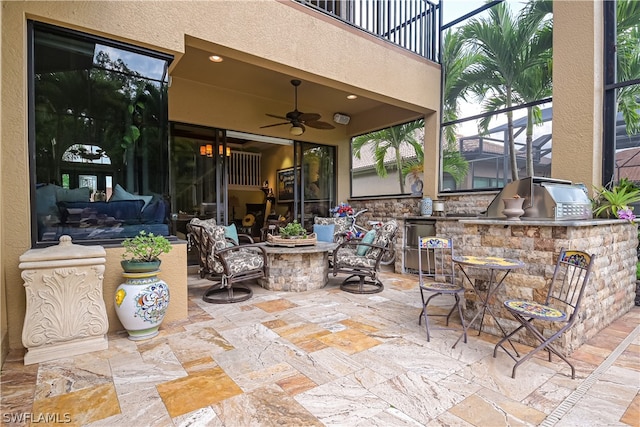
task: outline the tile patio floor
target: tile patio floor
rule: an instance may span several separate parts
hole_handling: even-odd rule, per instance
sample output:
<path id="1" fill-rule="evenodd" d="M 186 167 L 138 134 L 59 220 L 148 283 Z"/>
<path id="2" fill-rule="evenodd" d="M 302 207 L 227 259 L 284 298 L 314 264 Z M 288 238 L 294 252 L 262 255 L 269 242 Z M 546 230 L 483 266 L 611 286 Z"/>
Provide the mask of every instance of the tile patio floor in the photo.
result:
<path id="1" fill-rule="evenodd" d="M 0 421 L 3 425 L 26 425 L 24 413 L 39 421 L 49 416 L 65 425 L 109 426 L 421 426 L 511 426 L 515 425 L 602 426 L 640 426 L 640 307 L 636 307 L 572 354 L 578 372 L 572 381 L 568 365 L 539 357 L 520 366 L 516 380 L 510 378 L 512 362 L 503 352 L 492 358 L 494 336 L 470 332 L 469 343 L 450 348 L 458 333 L 437 330 L 428 344 L 424 329 L 417 324 L 421 303 L 414 276 L 383 274 L 384 292 L 372 295 L 356 295 L 339 291 L 338 281 L 332 278 L 325 289 L 303 293 L 269 292 L 253 284 L 254 297 L 246 302 L 230 305 L 210 305 L 199 299 L 209 282 L 192 276 L 190 283 L 189 321 L 163 325 L 160 336 L 140 343 L 128 340 L 123 333 L 109 335 L 110 349 L 24 367 L 21 352 L 11 353 L 2 370 Z"/>

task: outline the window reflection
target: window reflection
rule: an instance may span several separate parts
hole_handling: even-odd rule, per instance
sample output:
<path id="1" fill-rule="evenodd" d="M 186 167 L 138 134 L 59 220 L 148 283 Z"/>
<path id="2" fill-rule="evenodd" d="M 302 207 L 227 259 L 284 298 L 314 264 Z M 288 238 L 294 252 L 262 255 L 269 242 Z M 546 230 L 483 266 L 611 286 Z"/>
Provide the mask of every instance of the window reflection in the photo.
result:
<path id="1" fill-rule="evenodd" d="M 57 241 L 61 234 L 69 234 L 75 241 L 113 239 L 133 236 L 143 229 L 157 234 L 168 235 L 168 194 L 166 73 L 169 57 L 136 52 L 134 47 L 112 44 L 105 40 L 39 23 L 31 23 L 34 50 L 32 91 L 35 99 L 32 121 L 36 130 L 33 136 L 35 155 L 37 240 Z"/>

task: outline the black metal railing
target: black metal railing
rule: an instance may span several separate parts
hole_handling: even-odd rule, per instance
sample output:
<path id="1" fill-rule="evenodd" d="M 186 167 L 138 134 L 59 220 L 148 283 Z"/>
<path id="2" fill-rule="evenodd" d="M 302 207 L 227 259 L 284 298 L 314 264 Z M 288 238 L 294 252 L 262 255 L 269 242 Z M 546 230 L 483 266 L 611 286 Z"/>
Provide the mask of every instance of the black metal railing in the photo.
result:
<path id="1" fill-rule="evenodd" d="M 331 16 L 372 35 L 395 44 L 401 47 L 435 62 L 439 61 L 438 55 L 440 18 L 439 13 L 439 2 L 433 3 L 428 0 L 399 0 L 391 1 L 369 0 L 293 0 Z"/>

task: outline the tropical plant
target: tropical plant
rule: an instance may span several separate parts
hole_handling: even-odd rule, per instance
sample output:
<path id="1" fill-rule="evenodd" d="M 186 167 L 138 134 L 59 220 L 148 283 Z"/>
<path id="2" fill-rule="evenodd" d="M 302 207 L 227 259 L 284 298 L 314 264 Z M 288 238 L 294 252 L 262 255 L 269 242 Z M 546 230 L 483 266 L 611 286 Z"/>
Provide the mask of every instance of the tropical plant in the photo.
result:
<path id="1" fill-rule="evenodd" d="M 151 262 L 158 261 L 161 254 L 169 252 L 172 248 L 172 246 L 168 239 L 163 236 L 157 235 L 142 230 L 134 238 L 127 238 L 123 240 L 122 245 L 125 249 L 124 253 L 122 255 L 123 260 L 135 262 Z"/>
<path id="2" fill-rule="evenodd" d="M 443 122 L 450 122 L 458 119 L 460 100 L 466 100 L 470 85 L 466 80 L 469 69 L 479 61 L 479 56 L 475 47 L 465 42 L 463 33 L 459 30 L 448 29 L 444 32 L 443 37 L 442 67 L 444 79 L 443 98 Z M 456 132 L 457 125 L 451 125 L 445 127 L 443 136 L 447 146 L 452 144 L 455 145 L 457 139 Z"/>
<path id="3" fill-rule="evenodd" d="M 383 178 L 388 176 L 386 160 L 387 153 L 391 150 L 394 155 L 394 159 L 393 163 L 396 167 L 400 189 L 400 193 L 405 193 L 404 187 L 403 160 L 400 149 L 403 144 L 408 144 L 412 146 L 416 152 L 422 149 L 422 143 L 417 140 L 416 135 L 416 130 L 424 128 L 424 119 L 420 119 L 415 121 L 410 122 L 355 137 L 352 144 L 353 155 L 360 159 L 362 154 L 362 150 L 366 147 L 370 147 L 374 153 L 375 163 L 375 168 L 378 175 Z"/>
<path id="4" fill-rule="evenodd" d="M 517 91 L 543 82 L 543 75 L 532 70 L 550 65 L 549 61 L 551 45 L 550 26 L 544 11 L 549 8 L 550 0 L 533 0 L 517 17 L 513 17 L 505 3 L 499 3 L 488 10 L 488 17 L 471 20 L 463 29 L 464 38 L 479 54 L 478 63 L 468 71 L 464 72 L 463 80 L 470 84 L 470 89 L 483 103 L 483 112 L 490 112 L 522 103 L 524 98 L 531 96 L 535 97 L 535 93 L 521 93 Z M 513 180 L 518 180 L 518 175 L 513 120 L 513 111 L 506 111 L 510 168 Z M 488 116 L 480 121 L 481 131 L 486 132 L 493 116 Z"/>
<path id="5" fill-rule="evenodd" d="M 455 147 L 455 140 L 453 143 L 445 142 L 445 147 L 443 148 L 442 167 L 442 171 L 451 175 L 455 182 L 458 184 L 466 177 L 469 167 L 469 163 L 459 151 Z M 422 147 L 415 149 L 416 158 L 405 162 L 402 170 L 403 176 L 412 175 L 417 177 L 424 172 L 424 151 Z"/>
<path id="6" fill-rule="evenodd" d="M 626 179 L 622 179 L 618 184 L 610 189 L 602 187 L 596 189 L 596 197 L 592 200 L 594 216 L 608 218 L 612 217 L 621 218 L 621 212 L 628 220 L 628 211 L 632 210 L 631 204 L 640 202 L 640 188 L 634 183 Z"/>

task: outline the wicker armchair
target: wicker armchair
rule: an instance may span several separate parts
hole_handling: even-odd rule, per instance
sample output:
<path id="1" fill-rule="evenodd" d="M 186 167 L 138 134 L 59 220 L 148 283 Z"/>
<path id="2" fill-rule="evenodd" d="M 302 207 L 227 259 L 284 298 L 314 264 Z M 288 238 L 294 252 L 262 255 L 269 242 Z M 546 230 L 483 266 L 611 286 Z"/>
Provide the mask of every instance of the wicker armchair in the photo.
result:
<path id="1" fill-rule="evenodd" d="M 242 236 L 252 243 L 240 244 L 225 236 L 226 227 L 218 225 L 213 221 L 194 219 L 187 226 L 189 242 L 197 247 L 199 254 L 199 272 L 201 277 L 217 282 L 205 291 L 203 300 L 210 303 L 231 303 L 244 301 L 252 297 L 253 292 L 250 287 L 238 285 L 237 282 L 265 277 L 267 268 L 266 254 L 263 248 L 254 244 L 250 236 Z"/>

